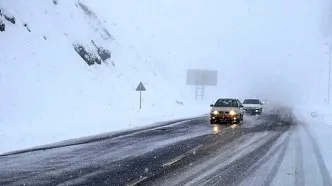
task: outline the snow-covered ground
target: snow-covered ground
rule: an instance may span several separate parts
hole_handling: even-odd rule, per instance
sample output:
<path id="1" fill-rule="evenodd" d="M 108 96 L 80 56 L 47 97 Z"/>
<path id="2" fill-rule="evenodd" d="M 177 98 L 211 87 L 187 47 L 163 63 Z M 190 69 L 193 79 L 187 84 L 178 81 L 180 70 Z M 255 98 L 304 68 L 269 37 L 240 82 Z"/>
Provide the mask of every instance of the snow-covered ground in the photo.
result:
<path id="1" fill-rule="evenodd" d="M 54 142 L 112 131 L 116 131 L 151 124 L 158 121 L 202 115 L 207 112 L 209 103 L 197 102 L 192 99 L 194 93 L 185 84 L 185 79 L 179 79 L 175 86 L 169 79 L 173 74 L 163 72 L 164 68 L 154 61 L 141 55 L 130 46 L 130 41 L 123 42 L 116 37 L 124 38 L 122 32 L 115 29 L 113 24 L 102 19 L 84 3 L 74 0 L 58 1 L 20 0 L 0 1 L 0 23 L 5 24 L 5 30 L 0 33 L 0 139 L 0 153 Z M 139 109 L 139 93 L 135 91 L 139 82 L 143 82 L 148 91 L 142 93 L 142 110 Z M 88 52 L 84 55 L 95 60 L 85 61 L 78 53 L 82 47 Z M 176 86 L 182 80 L 183 87 Z M 110 54 L 103 56 L 100 51 Z M 88 66 L 89 62 L 94 64 Z"/>
<path id="2" fill-rule="evenodd" d="M 312 139 L 317 146 L 320 152 L 322 157 L 330 176 L 332 176 L 332 158 L 331 160 L 332 154 L 331 144 L 332 128 L 332 111 L 331 107 L 323 106 L 302 106 L 304 107 L 294 109 L 296 115 L 298 120 L 302 123 L 304 128 L 306 128 Z M 303 146 L 308 146 L 308 144 L 303 144 Z M 318 149 L 313 149 L 316 150 Z"/>

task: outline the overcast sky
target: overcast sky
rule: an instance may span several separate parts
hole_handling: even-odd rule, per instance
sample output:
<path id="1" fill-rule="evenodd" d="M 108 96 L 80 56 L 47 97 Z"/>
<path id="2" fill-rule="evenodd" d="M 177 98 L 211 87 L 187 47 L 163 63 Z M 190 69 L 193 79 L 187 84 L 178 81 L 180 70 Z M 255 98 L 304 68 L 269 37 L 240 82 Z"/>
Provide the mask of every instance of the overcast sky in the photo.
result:
<path id="1" fill-rule="evenodd" d="M 94 2 L 90 0 L 85 0 L 92 8 L 102 12 L 102 17 L 106 20 L 109 27 L 118 33 L 115 37 L 121 42 L 132 46 L 143 55 L 156 61 L 165 69 L 165 73 L 177 74 L 176 78 L 181 77 L 185 80 L 185 69 L 192 68 L 219 70 L 219 88 L 210 88 L 208 95 L 214 98 L 220 95 L 239 96 L 259 96 L 288 101 L 292 100 L 301 101 L 323 102 L 327 95 L 328 48 L 324 43 L 329 42 L 328 38 L 331 26 L 331 5 L 328 0 L 311 1 L 307 0 L 271 0 L 267 1 L 261 0 L 235 0 L 231 1 L 221 0 L 168 0 L 163 1 L 141 0 L 139 4 L 128 0 L 118 0 Z M 185 82 L 176 81 L 180 84 Z"/>

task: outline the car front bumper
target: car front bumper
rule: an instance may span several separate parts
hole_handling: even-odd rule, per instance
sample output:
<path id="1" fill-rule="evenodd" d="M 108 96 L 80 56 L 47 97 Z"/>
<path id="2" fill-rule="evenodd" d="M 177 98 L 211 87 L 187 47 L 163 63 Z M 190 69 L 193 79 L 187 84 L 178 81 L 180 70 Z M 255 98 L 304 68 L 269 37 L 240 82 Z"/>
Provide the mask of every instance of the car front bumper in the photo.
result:
<path id="1" fill-rule="evenodd" d="M 234 123 L 239 122 L 237 121 L 241 118 L 240 117 L 239 115 L 228 115 L 230 114 L 226 115 L 228 114 L 223 115 L 219 114 L 217 115 L 211 114 L 210 117 L 210 121 L 214 123 Z"/>
<path id="2" fill-rule="evenodd" d="M 248 114 L 260 114 L 262 111 L 262 109 L 258 108 L 248 108 L 244 109 L 244 112 Z"/>

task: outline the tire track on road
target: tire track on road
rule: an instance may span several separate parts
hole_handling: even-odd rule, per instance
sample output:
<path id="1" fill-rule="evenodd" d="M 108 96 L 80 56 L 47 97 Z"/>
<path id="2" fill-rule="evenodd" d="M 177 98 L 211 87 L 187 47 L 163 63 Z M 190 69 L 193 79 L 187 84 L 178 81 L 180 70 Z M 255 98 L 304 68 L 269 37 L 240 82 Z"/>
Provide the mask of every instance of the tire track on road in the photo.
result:
<path id="1" fill-rule="evenodd" d="M 217 182 L 217 185 L 233 185 L 240 182 L 246 178 L 244 175 L 249 169 L 265 155 L 266 155 L 273 145 L 277 140 L 284 132 L 279 133 L 281 134 L 276 134 L 272 137 L 269 140 L 259 147 L 245 156 L 228 165 L 213 175 L 211 175 L 209 181 L 201 183 L 197 184 L 199 185 L 215 185 Z"/>
<path id="2" fill-rule="evenodd" d="M 287 150 L 289 146 L 290 139 L 290 135 L 292 134 L 288 134 L 286 138 L 275 150 L 271 152 L 270 156 L 266 156 L 264 160 L 260 163 L 260 167 L 262 165 L 269 160 L 269 158 L 276 154 L 280 149 L 281 151 L 278 156 L 277 159 L 266 177 L 267 179 L 263 182 L 262 186 L 267 186 L 271 185 L 272 182 L 276 176 L 282 161 L 284 158 Z"/>
<path id="3" fill-rule="evenodd" d="M 310 133 L 309 130 L 305 124 L 301 123 L 301 126 L 303 126 L 305 132 L 308 137 L 309 138 L 314 152 L 318 165 L 321 174 L 323 185 L 324 186 L 330 186 L 332 185 L 331 178 L 329 173 L 322 155 L 321 154 L 318 146 L 316 142 Z"/>
<path id="4" fill-rule="evenodd" d="M 303 151 L 302 142 L 300 137 L 298 133 L 295 137 L 296 148 L 295 151 L 296 162 L 295 171 L 295 186 L 304 186 L 305 184 L 304 166 L 303 159 Z"/>
<path id="5" fill-rule="evenodd" d="M 245 126 L 229 132 L 226 136 L 222 135 L 223 137 L 212 143 L 207 141 L 208 147 L 202 148 L 198 154 L 185 158 L 171 166 L 170 170 L 163 169 L 160 174 L 154 172 L 154 176 L 143 181 L 142 185 L 186 185 L 232 185 L 240 183 L 249 175 L 248 172 L 253 172 L 263 164 L 259 163 L 266 161 L 281 149 L 284 137 L 278 142 L 281 136 L 289 131 L 292 127 L 292 123 L 277 123 L 276 117 L 273 115 L 268 115 L 256 125 L 246 128 Z M 211 160 L 216 157 L 210 152 L 215 152 L 215 149 L 226 148 L 223 144 L 225 143 L 230 145 L 234 139 L 236 139 L 241 136 L 250 134 L 251 135 L 256 133 L 258 134 L 263 132 L 267 132 L 269 133 L 260 144 L 253 149 L 250 148 L 253 146 L 248 146 L 244 150 L 249 152 L 240 157 L 236 157 L 232 162 L 220 166 L 221 161 L 217 161 L 212 164 L 203 167 L 199 164 L 192 166 L 192 162 L 199 160 L 202 155 Z M 235 149 L 233 149 L 233 158 L 237 154 Z M 191 166 L 188 168 L 178 169 L 186 165 Z M 229 157 L 220 157 L 227 161 Z M 187 173 L 181 173 L 181 171 L 190 171 Z M 195 166 L 197 166 L 201 170 L 196 170 Z M 276 146 L 276 141 L 279 144 Z M 187 170 L 192 169 L 193 171 Z M 204 171 L 199 171 L 204 169 Z M 178 175 L 174 177 L 177 173 Z"/>

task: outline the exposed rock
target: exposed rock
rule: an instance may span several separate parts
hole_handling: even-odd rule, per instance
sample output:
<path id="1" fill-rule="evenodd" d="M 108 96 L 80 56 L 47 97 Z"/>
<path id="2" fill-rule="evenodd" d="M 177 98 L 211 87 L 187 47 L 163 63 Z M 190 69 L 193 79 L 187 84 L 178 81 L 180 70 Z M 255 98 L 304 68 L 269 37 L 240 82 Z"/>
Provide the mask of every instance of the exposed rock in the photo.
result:
<path id="1" fill-rule="evenodd" d="M 75 50 L 89 66 L 96 64 L 101 64 L 101 60 L 92 53 L 87 52 L 85 48 L 82 45 L 78 44 L 73 44 Z"/>
<path id="2" fill-rule="evenodd" d="M 91 10 L 84 4 L 80 2 L 78 2 L 78 4 L 84 12 L 85 14 L 91 17 L 97 18 L 96 14 Z"/>
<path id="3" fill-rule="evenodd" d="M 176 100 L 176 103 L 180 105 L 183 105 L 183 102 L 181 101 Z"/>
<path id="4" fill-rule="evenodd" d="M 95 31 L 100 33 L 102 38 L 105 40 L 110 40 L 108 39 L 114 40 L 113 36 L 110 33 L 104 26 L 103 27 L 97 16 L 90 8 L 81 2 L 78 2 L 78 6 L 80 6 L 80 7 L 87 16 L 95 21 L 96 21 L 97 25 L 94 29 L 95 29 Z M 75 5 L 77 5 L 76 3 Z"/>
<path id="5" fill-rule="evenodd" d="M 0 32 L 4 32 L 5 30 L 5 25 L 0 19 Z"/>
<path id="6" fill-rule="evenodd" d="M 91 41 L 92 43 L 96 48 L 99 56 L 102 60 L 104 62 L 108 59 L 112 58 L 111 57 L 111 51 L 108 50 L 102 47 L 99 47 L 93 40 Z"/>
<path id="7" fill-rule="evenodd" d="M 24 28 L 25 26 L 30 33 L 31 31 L 28 26 L 26 22 L 24 25 Z"/>
<path id="8" fill-rule="evenodd" d="M 105 61 L 110 58 L 111 58 L 111 52 L 109 50 L 102 48 L 100 48 L 97 50 L 98 54 L 103 61 Z"/>
<path id="9" fill-rule="evenodd" d="M 110 39 L 114 40 L 113 36 L 111 35 L 107 29 L 103 29 L 103 30 L 107 37 L 106 38 L 106 39 Z"/>
<path id="10" fill-rule="evenodd" d="M 58 4 L 58 0 L 52 0 L 55 6 L 56 5 Z"/>
<path id="11" fill-rule="evenodd" d="M 5 19 L 13 24 L 15 24 L 16 21 L 14 16 L 11 17 L 11 16 L 4 15 Z"/>

